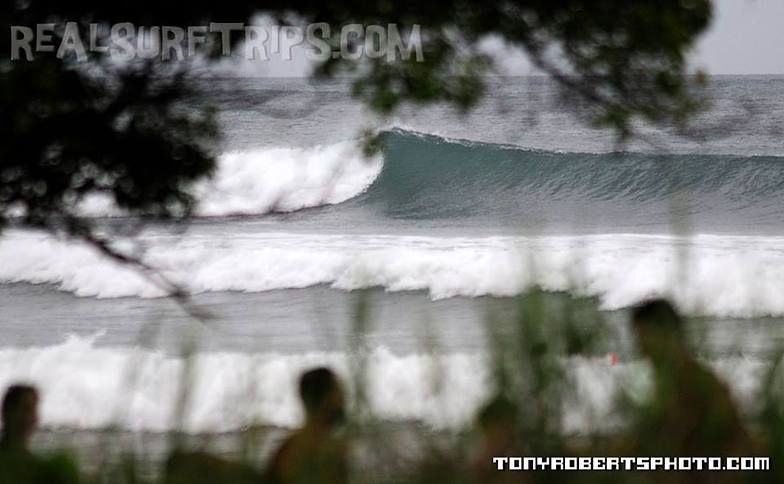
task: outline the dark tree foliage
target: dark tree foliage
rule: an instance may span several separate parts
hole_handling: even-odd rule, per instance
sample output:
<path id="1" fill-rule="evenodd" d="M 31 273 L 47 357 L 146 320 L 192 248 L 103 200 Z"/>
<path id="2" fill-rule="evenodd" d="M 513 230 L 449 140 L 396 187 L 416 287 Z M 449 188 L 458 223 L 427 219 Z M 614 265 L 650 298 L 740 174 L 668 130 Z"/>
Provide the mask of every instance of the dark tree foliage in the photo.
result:
<path id="1" fill-rule="evenodd" d="M 554 77 L 570 100 L 591 108 L 593 122 L 615 129 L 620 138 L 630 135 L 635 119 L 680 125 L 695 107 L 690 87 L 693 79 L 686 71 L 685 57 L 697 36 L 707 28 L 711 15 L 710 0 L 504 0 L 424 2 L 420 0 L 301 0 L 254 2 L 239 0 L 172 2 L 157 0 L 5 0 L 0 12 L 0 227 L 10 220 L 80 236 L 91 235 L 91 224 L 73 209 L 87 195 L 103 193 L 129 214 L 167 218 L 188 216 L 193 207 L 190 185 L 213 172 L 217 131 L 208 108 L 185 108 L 181 102 L 189 96 L 187 68 L 159 60 L 119 65 L 96 57 L 85 63 L 56 59 L 54 55 L 39 55 L 32 61 L 10 61 L 10 25 L 76 21 L 81 24 L 131 22 L 137 25 L 204 25 L 210 22 L 247 22 L 258 11 L 274 15 L 282 22 L 327 22 L 335 36 L 342 24 L 398 24 L 402 30 L 415 24 L 421 25 L 424 60 L 332 59 L 319 66 L 315 74 L 327 76 L 348 72 L 357 74 L 353 93 L 381 113 L 388 113 L 404 102 L 422 103 L 447 101 L 467 110 L 482 96 L 482 74 L 493 71 L 490 61 L 477 49 L 478 40 L 494 35 L 525 51 L 537 67 Z"/>
<path id="2" fill-rule="evenodd" d="M 210 173 L 215 163 L 202 140 L 215 136 L 216 130 L 208 113 L 178 112 L 174 103 L 186 93 L 179 75 L 171 79 L 154 79 L 149 69 L 122 73 L 114 79 L 96 79 L 56 62 L 20 62 L 0 77 L 2 143 L 0 147 L 0 208 L 22 208 L 28 224 L 46 226 L 70 216 L 74 205 L 86 195 L 99 194 L 109 197 L 127 211 L 162 217 L 188 214 L 193 202 L 187 190 L 187 185 Z"/>

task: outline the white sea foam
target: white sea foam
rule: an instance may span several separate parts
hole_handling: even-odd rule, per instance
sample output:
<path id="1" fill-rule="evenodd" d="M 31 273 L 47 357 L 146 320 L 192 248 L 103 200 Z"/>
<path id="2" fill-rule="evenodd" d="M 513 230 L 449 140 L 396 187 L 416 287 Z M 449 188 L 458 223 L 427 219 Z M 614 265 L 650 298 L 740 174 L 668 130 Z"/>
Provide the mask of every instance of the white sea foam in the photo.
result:
<path id="1" fill-rule="evenodd" d="M 145 261 L 196 292 L 231 291 L 257 292 L 285 288 L 301 288 L 322 284 L 345 290 L 380 286 L 388 291 L 423 290 L 435 299 L 459 296 L 513 296 L 535 285 L 550 290 L 599 297 L 604 309 L 619 309 L 653 296 L 669 296 L 687 313 L 717 316 L 748 317 L 784 314 L 784 238 L 701 235 L 688 240 L 669 236 L 639 235 L 615 235 L 465 238 L 400 236 L 257 233 L 243 236 L 220 234 L 157 237 L 147 239 Z M 107 298 L 116 297 L 157 297 L 164 294 L 134 271 L 103 258 L 85 245 L 30 232 L 8 231 L 0 241 L 0 283 L 48 283 L 79 296 Z"/>
<path id="2" fill-rule="evenodd" d="M 381 157 L 366 159 L 362 154 L 357 141 L 352 140 L 329 145 L 310 148 L 284 148 L 260 149 L 249 152 L 234 152 L 223 155 L 219 162 L 219 171 L 213 180 L 200 187 L 200 200 L 199 211 L 201 215 L 250 214 L 264 213 L 271 211 L 292 211 L 327 204 L 339 203 L 354 197 L 369 187 L 381 170 Z"/>
<path id="3" fill-rule="evenodd" d="M 350 360 L 345 353 L 267 354 L 220 353 L 199 354 L 192 358 L 190 406 L 180 415 L 177 405 L 185 364 L 183 359 L 148 350 L 96 347 L 91 339 L 71 337 L 63 344 L 51 347 L 20 349 L 8 348 L 0 349 L 0 389 L 14 381 L 27 381 L 38 385 L 44 392 L 42 415 L 44 426 L 94 429 L 116 424 L 127 429 L 161 431 L 178 428 L 193 432 L 234 430 L 252 424 L 290 427 L 301 423 L 302 413 L 296 391 L 297 378 L 303 370 L 320 365 L 331 366 L 348 381 Z M 373 411 L 383 418 L 394 420 L 421 420 L 438 427 L 454 426 L 468 420 L 487 392 L 487 373 L 476 368 L 480 356 L 455 354 L 438 361 L 427 355 L 396 355 L 380 347 L 371 352 L 368 359 L 369 402 Z M 444 377 L 444 386 L 436 388 L 433 384 L 437 375 Z"/>
<path id="4" fill-rule="evenodd" d="M 218 157 L 216 174 L 211 178 L 195 187 L 197 202 L 196 216 L 220 216 L 250 214 L 263 214 L 271 211 L 286 212 L 324 205 L 340 203 L 358 195 L 367 189 L 380 173 L 382 164 L 380 156 L 365 157 L 357 140 L 348 140 L 336 143 L 305 148 L 284 147 L 260 148 L 250 151 L 228 152 Z M 88 216 L 116 216 L 121 214 L 107 197 L 96 196 L 86 199 L 80 206 L 81 213 Z"/>
<path id="5" fill-rule="evenodd" d="M 45 427 L 96 429 L 114 425 L 133 430 L 163 431 L 176 428 L 190 432 L 229 431 L 252 425 L 296 426 L 303 415 L 296 396 L 296 379 L 303 370 L 319 365 L 331 366 L 344 378 L 351 394 L 352 388 L 349 370 L 352 360 L 344 353 L 271 354 L 215 353 L 197 354 L 192 360 L 190 404 L 180 413 L 177 405 L 185 366 L 184 359 L 149 350 L 95 346 L 93 338 L 71 337 L 62 344 L 50 347 L 0 349 L 0 389 L 15 381 L 33 382 L 43 391 L 42 422 Z M 397 355 L 383 348 L 377 348 L 366 355 L 368 382 L 366 390 L 370 411 L 382 419 L 396 421 L 420 421 L 435 428 L 458 428 L 471 422 L 478 408 L 488 397 L 491 384 L 485 357 L 479 354 L 447 354 L 436 357 L 423 354 Z M 575 357 L 563 361 L 574 382 L 575 398 L 569 400 L 563 419 L 564 432 L 581 432 L 616 424 L 614 400 L 621 389 L 634 398 L 645 398 L 649 380 L 647 367 L 638 361 L 621 362 L 613 366 L 607 358 L 594 359 Z M 761 361 L 728 360 L 715 365 L 723 378 L 729 382 L 743 408 L 753 407 L 755 391 L 766 367 Z"/>

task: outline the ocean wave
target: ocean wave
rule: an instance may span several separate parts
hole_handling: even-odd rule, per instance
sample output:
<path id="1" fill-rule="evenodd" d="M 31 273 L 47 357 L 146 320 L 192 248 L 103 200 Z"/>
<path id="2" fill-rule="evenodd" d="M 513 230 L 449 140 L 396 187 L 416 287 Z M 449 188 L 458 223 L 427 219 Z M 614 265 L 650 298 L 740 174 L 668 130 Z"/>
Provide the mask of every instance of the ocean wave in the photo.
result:
<path id="1" fill-rule="evenodd" d="M 343 290 L 379 287 L 389 291 L 426 291 L 434 299 L 462 296 L 515 296 L 535 286 L 551 291 L 565 291 L 577 295 L 598 297 L 604 309 L 621 309 L 653 296 L 669 296 L 688 314 L 728 317 L 758 317 L 784 314 L 784 237 L 701 235 L 690 238 L 670 236 L 618 234 L 569 236 L 452 238 L 444 237 L 262 233 L 244 235 L 212 234 L 182 237 L 156 236 L 142 240 L 147 250 L 143 260 L 194 292 L 236 291 L 253 292 L 324 285 Z M 10 231 L 0 241 L 0 283 L 46 283 L 83 297 L 163 297 L 161 290 L 129 268 L 106 259 L 86 245 L 32 232 Z"/>
<path id="2" fill-rule="evenodd" d="M 302 411 L 297 399 L 296 382 L 302 371 L 317 365 L 329 365 L 341 375 L 351 391 L 351 357 L 343 352 L 294 354 L 197 353 L 189 360 L 152 350 L 95 346 L 95 338 L 72 337 L 62 344 L 46 347 L 0 349 L 0 388 L 16 381 L 27 381 L 39 386 L 43 393 L 41 414 L 43 427 L 55 428 L 99 429 L 114 426 L 131 430 L 164 431 L 175 429 L 194 433 L 231 431 L 254 425 L 293 427 L 302 422 Z M 396 354 L 379 347 L 366 354 L 367 371 L 366 392 L 370 409 L 376 417 L 392 421 L 419 421 L 434 428 L 457 428 L 471 423 L 478 408 L 486 399 L 492 386 L 486 356 L 474 353 L 430 354 Z M 613 366 L 609 358 L 571 357 L 563 361 L 577 398 L 570 400 L 563 416 L 564 432 L 578 433 L 618 423 L 613 416 L 613 403 L 618 391 L 623 390 L 635 398 L 645 398 L 648 387 L 649 369 L 639 361 L 623 361 Z M 729 359 L 712 363 L 721 376 L 730 383 L 735 396 L 745 409 L 753 408 L 755 392 L 767 366 L 762 360 Z M 190 391 L 187 408 L 178 408 L 181 386 L 186 370 L 190 376 Z"/>
<path id="3" fill-rule="evenodd" d="M 383 151 L 367 160 L 357 139 L 306 148 L 279 147 L 221 154 L 216 176 L 194 188 L 198 204 L 196 216 L 252 215 L 292 211 L 350 201 L 349 207 L 369 207 L 382 218 L 423 219 L 476 218 L 568 223 L 587 219 L 670 223 L 673 216 L 721 221 L 734 220 L 744 224 L 779 223 L 784 202 L 784 157 L 766 156 L 677 154 L 665 155 L 626 152 L 610 153 L 575 153 L 535 150 L 513 145 L 454 139 L 396 128 L 381 132 Z M 119 215 L 104 198 L 90 198 L 82 206 L 83 213 L 92 216 Z"/>

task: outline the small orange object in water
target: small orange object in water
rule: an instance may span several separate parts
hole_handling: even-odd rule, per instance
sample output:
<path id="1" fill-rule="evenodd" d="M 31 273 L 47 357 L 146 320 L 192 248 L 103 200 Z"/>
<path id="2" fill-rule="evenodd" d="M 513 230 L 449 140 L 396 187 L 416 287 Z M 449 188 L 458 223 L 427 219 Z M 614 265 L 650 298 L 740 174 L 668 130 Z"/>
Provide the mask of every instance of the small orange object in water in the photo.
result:
<path id="1" fill-rule="evenodd" d="M 614 366 L 617 364 L 618 360 L 617 354 L 614 352 L 609 352 L 608 354 L 610 358 L 611 365 Z"/>

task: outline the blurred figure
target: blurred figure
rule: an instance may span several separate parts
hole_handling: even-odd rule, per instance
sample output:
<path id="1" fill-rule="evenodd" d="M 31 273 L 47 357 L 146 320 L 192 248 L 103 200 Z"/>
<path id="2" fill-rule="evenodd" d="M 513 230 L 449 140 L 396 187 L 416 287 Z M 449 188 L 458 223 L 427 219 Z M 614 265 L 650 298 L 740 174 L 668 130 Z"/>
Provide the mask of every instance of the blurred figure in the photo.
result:
<path id="1" fill-rule="evenodd" d="M 8 388 L 2 400 L 2 438 L 0 438 L 0 484 L 23 483 L 42 483 L 42 464 L 29 450 L 28 443 L 31 436 L 37 427 L 38 415 L 37 411 L 38 401 L 38 392 L 34 387 L 26 385 L 13 385 Z"/>
<path id="2" fill-rule="evenodd" d="M 525 476 L 518 472 L 500 472 L 493 461 L 493 457 L 513 457 L 522 455 L 517 437 L 518 427 L 518 408 L 513 402 L 502 396 L 497 396 L 491 400 L 480 409 L 477 418 L 477 424 L 481 439 L 478 450 L 471 460 L 471 472 L 474 482 L 521 482 Z"/>
<path id="3" fill-rule="evenodd" d="M 78 467 L 66 455 L 56 455 L 44 460 L 37 457 L 29 449 L 29 442 L 38 425 L 38 412 L 39 394 L 35 387 L 29 385 L 18 384 L 8 387 L 2 401 L 2 438 L 0 438 L 0 484 L 66 484 L 79 482 Z"/>
<path id="4" fill-rule="evenodd" d="M 653 371 L 654 396 L 641 410 L 635 437 L 637 452 L 646 455 L 678 455 L 709 456 L 748 455 L 750 448 L 750 441 L 738 415 L 727 388 L 715 375 L 692 356 L 687 346 L 681 318 L 669 302 L 661 298 L 643 303 L 634 309 L 632 317 L 633 328 L 636 333 L 640 351 L 651 363 Z"/>
<path id="5" fill-rule="evenodd" d="M 0 439 L 0 447 L 3 453 L 12 453 L 32 457 L 28 449 L 28 442 L 38 424 L 38 391 L 32 386 L 19 384 L 10 386 L 5 393 L 2 403 L 2 439 Z"/>
<path id="6" fill-rule="evenodd" d="M 337 377 L 330 369 L 322 367 L 307 371 L 300 377 L 299 392 L 304 407 L 306 419 L 303 427 L 287 438 L 271 459 L 268 470 L 268 476 L 274 482 L 283 484 L 298 483 L 344 483 L 348 481 L 347 449 L 345 441 L 336 435 L 336 429 L 344 419 L 344 396 L 342 387 Z"/>

